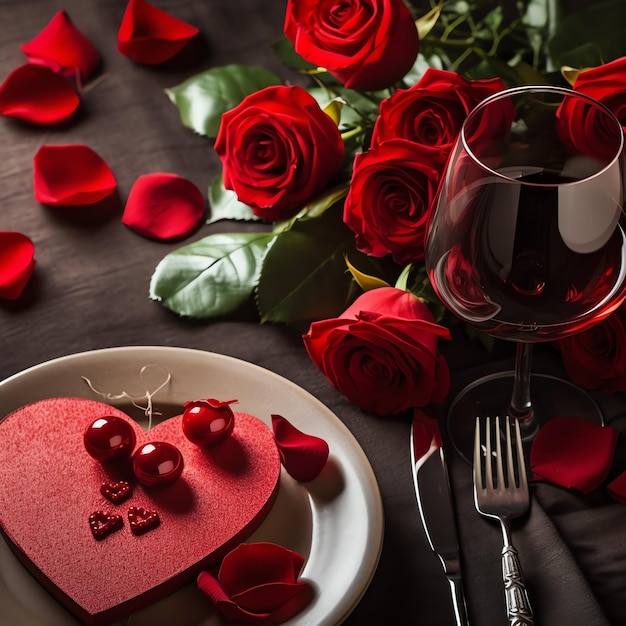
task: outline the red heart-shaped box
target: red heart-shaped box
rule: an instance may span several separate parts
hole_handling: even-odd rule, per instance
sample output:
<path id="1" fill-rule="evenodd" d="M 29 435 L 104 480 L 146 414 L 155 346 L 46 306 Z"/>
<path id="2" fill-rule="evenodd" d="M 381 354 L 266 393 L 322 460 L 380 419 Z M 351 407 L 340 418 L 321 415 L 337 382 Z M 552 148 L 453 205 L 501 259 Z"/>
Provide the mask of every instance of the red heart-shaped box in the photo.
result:
<path id="1" fill-rule="evenodd" d="M 139 609 L 195 579 L 200 570 L 220 560 L 224 554 L 250 535 L 268 514 L 279 490 L 280 460 L 271 429 L 262 421 L 244 413 L 235 413 L 235 429 L 227 441 L 212 449 L 203 449 L 188 441 L 181 430 L 181 416 L 170 418 L 146 432 L 121 411 L 99 402 L 75 398 L 56 398 L 25 405 L 0 422 L 0 525 L 9 544 L 34 576 L 84 623 L 97 624 L 113 621 Z M 116 414 L 131 423 L 137 437 L 137 446 L 152 441 L 165 441 L 175 445 L 183 454 L 185 466 L 180 480 L 164 489 L 147 489 L 134 482 L 132 497 L 114 505 L 101 494 L 100 487 L 104 481 L 133 480 L 129 461 L 106 467 L 89 456 L 83 444 L 84 430 L 98 417 Z M 97 510 L 124 516 L 124 526 L 100 541 L 93 538 L 88 518 Z M 161 522 L 147 533 L 132 534 L 127 514 L 131 506 L 157 511 Z"/>

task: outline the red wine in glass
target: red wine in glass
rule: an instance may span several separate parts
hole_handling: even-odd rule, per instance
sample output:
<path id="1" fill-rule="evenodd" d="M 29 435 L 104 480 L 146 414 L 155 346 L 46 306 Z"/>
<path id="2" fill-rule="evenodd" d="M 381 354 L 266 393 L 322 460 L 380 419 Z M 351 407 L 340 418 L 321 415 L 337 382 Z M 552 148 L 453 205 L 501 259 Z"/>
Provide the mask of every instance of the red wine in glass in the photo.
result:
<path id="1" fill-rule="evenodd" d="M 501 191 L 502 183 L 487 184 L 471 200 L 472 223 L 468 227 L 471 231 L 431 274 L 433 284 L 443 302 L 460 317 L 466 317 L 473 326 L 495 336 L 524 341 L 552 340 L 584 329 L 607 316 L 616 306 L 616 296 L 623 287 L 626 255 L 623 230 L 620 224 L 611 224 L 611 230 L 599 246 L 580 250 L 571 248 L 559 230 L 559 210 L 558 187 L 574 181 L 557 174 L 541 172 L 520 177 L 521 188 L 514 187 L 511 194 Z M 620 218 L 620 207 L 615 205 L 614 217 Z"/>
<path id="2" fill-rule="evenodd" d="M 598 407 L 588 395 L 567 381 L 530 374 L 531 344 L 560 338 L 586 329 L 610 315 L 626 297 L 626 241 L 623 228 L 624 169 L 624 140 L 621 125 L 607 108 L 582 94 L 556 87 L 520 87 L 491 96 L 469 114 L 450 158 L 427 239 L 426 262 L 432 284 L 441 301 L 457 316 L 478 330 L 519 343 L 515 371 L 499 372 L 468 385 L 448 407 L 448 432 L 458 451 L 469 461 L 475 417 L 507 414 L 522 420 L 523 430 L 532 438 L 543 421 L 557 415 L 579 415 L 601 421 Z M 577 125 L 577 115 L 591 123 Z"/>

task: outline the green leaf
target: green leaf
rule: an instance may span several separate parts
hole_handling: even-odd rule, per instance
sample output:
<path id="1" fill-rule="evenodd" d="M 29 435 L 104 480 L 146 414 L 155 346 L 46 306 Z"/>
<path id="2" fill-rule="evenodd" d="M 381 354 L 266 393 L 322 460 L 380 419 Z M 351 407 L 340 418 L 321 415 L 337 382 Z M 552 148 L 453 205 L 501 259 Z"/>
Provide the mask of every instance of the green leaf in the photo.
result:
<path id="1" fill-rule="evenodd" d="M 398 289 L 406 291 L 410 290 L 408 283 L 410 278 L 412 269 L 412 265 L 406 265 L 402 270 L 402 271 L 398 277 L 396 282 L 394 286 Z"/>
<path id="2" fill-rule="evenodd" d="M 590 3 L 588 7 L 571 13 L 557 24 L 553 38 L 547 43 L 553 66 L 557 68 L 563 65 L 575 67 L 590 67 L 605 63 L 624 55 L 626 51 L 623 26 L 626 21 L 626 4 L 621 0 L 609 0 L 599 3 Z"/>
<path id="3" fill-rule="evenodd" d="M 210 216 L 206 223 L 210 224 L 224 219 L 244 221 L 259 221 L 259 219 L 252 211 L 251 207 L 239 201 L 235 192 L 231 190 L 226 189 L 223 184 L 223 178 L 220 173 L 211 181 L 208 194 L 209 202 L 211 209 Z"/>
<path id="4" fill-rule="evenodd" d="M 580 73 L 587 68 L 576 69 L 578 68 L 573 68 L 569 66 L 561 66 L 561 74 L 566 81 L 567 81 L 570 86 L 574 85 Z"/>
<path id="5" fill-rule="evenodd" d="M 428 69 L 432 67 L 439 69 L 443 69 L 443 64 L 440 57 L 434 56 L 427 58 L 420 52 L 418 55 L 414 64 L 407 74 L 403 77 L 403 82 L 405 86 L 409 87 L 417 83 Z"/>
<path id="6" fill-rule="evenodd" d="M 346 152 L 346 162 L 351 163 L 353 159 L 354 154 L 363 150 L 364 140 L 373 127 L 379 112 L 379 104 L 384 96 L 379 92 L 365 94 L 336 85 L 309 87 L 307 90 L 315 99 L 321 108 L 325 110 L 329 103 L 335 101 L 341 102 L 340 116 L 337 124 L 341 133 Z M 337 119 L 332 119 L 337 123 Z"/>
<path id="7" fill-rule="evenodd" d="M 157 266 L 150 282 L 150 297 L 161 302 L 165 307 L 183 316 L 198 318 L 211 318 L 223 316 L 233 312 L 248 300 L 258 280 L 263 259 L 274 236 L 267 233 L 238 233 L 234 234 L 214 234 L 179 249 L 167 255 Z"/>
<path id="8" fill-rule="evenodd" d="M 320 195 L 313 198 L 307 203 L 302 208 L 294 217 L 289 220 L 275 223 L 274 232 L 279 233 L 290 229 L 296 222 L 301 220 L 317 218 L 324 214 L 325 212 L 343 199 L 347 195 L 349 188 L 349 182 L 346 182 L 327 190 Z"/>
<path id="9" fill-rule="evenodd" d="M 351 263 L 347 254 L 345 257 L 345 262 L 350 272 L 359 286 L 364 291 L 366 291 L 377 288 L 390 286 L 388 282 L 378 277 L 362 272 Z"/>
<path id="10" fill-rule="evenodd" d="M 338 98 L 345 104 L 341 108 L 340 120 L 338 125 L 340 128 L 361 125 L 366 121 L 373 123 L 378 115 L 379 111 L 379 103 L 382 98 L 372 98 L 354 90 L 346 89 L 340 86 L 333 86 L 319 87 L 310 87 L 307 90 L 315 99 L 323 110 L 326 108 L 330 102 Z"/>
<path id="11" fill-rule="evenodd" d="M 427 36 L 431 31 L 439 18 L 444 1 L 440 1 L 439 4 L 423 16 L 416 20 L 416 26 L 420 40 Z"/>
<path id="12" fill-rule="evenodd" d="M 530 0 L 527 5 L 522 20 L 524 24 L 530 28 L 534 28 L 541 29 L 548 25 L 549 17 L 549 3 L 544 0 Z"/>
<path id="13" fill-rule="evenodd" d="M 191 78 L 180 84 L 165 90 L 168 96 L 178 109 L 182 123 L 187 127 L 202 135 L 212 138 L 216 138 L 222 114 L 239 104 L 245 97 L 261 89 L 281 83 L 280 78 L 273 73 L 261 67 L 246 66 L 235 64 L 208 70 Z"/>
<path id="14" fill-rule="evenodd" d="M 299 71 L 314 71 L 316 66 L 306 61 L 296 52 L 292 43 L 285 35 L 283 35 L 272 43 L 270 47 L 274 53 L 286 66 Z"/>
<path id="15" fill-rule="evenodd" d="M 497 31 L 500 27 L 503 21 L 503 11 L 501 5 L 492 10 L 486 15 L 484 20 L 486 25 L 493 31 Z"/>
<path id="16" fill-rule="evenodd" d="M 323 109 L 323 110 L 335 123 L 338 127 L 341 119 L 341 111 L 343 107 L 343 103 L 340 99 L 336 98 L 328 103 Z"/>
<path id="17" fill-rule="evenodd" d="M 278 235 L 265 258 L 257 292 L 257 304 L 262 321 L 292 323 L 333 317 L 344 311 L 350 296 L 352 277 L 345 267 L 344 255 L 354 248 L 354 235 L 341 221 L 341 210 L 325 212 L 320 218 L 296 221 L 290 229 Z"/>
<path id="18" fill-rule="evenodd" d="M 396 281 L 395 287 L 412 293 L 428 305 L 437 322 L 442 321 L 445 317 L 447 312 L 441 301 L 437 296 L 430 282 L 425 266 L 421 263 L 412 263 L 405 267 Z"/>

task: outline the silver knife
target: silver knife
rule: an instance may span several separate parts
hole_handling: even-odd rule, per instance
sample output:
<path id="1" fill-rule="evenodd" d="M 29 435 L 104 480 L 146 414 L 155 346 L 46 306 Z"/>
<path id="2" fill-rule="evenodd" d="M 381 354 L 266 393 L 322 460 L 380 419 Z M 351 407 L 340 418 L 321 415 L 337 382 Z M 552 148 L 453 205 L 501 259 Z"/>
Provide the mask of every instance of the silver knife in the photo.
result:
<path id="1" fill-rule="evenodd" d="M 415 420 L 411 430 L 411 458 L 415 490 L 419 510 L 426 536 L 432 549 L 441 561 L 444 572 L 449 582 L 455 619 L 457 626 L 467 626 L 468 622 L 462 583 L 460 553 L 454 511 L 444 453 L 439 437 L 433 437 L 430 447 L 421 457 L 416 459 L 415 442 Z"/>

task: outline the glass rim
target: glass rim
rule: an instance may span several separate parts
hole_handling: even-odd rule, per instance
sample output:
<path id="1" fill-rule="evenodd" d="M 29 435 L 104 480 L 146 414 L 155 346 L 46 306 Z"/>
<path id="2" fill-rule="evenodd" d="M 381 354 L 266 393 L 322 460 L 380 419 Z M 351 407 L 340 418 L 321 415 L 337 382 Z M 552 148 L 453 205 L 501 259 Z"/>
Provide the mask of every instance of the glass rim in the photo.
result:
<path id="1" fill-rule="evenodd" d="M 466 152 L 477 165 L 481 169 L 503 180 L 523 185 L 542 188 L 573 186 L 590 180 L 601 175 L 614 166 L 624 153 L 625 136 L 622 125 L 616 116 L 606 105 L 592 97 L 570 88 L 553 85 L 523 85 L 505 89 L 491 94 L 478 103 L 468 114 L 461 127 L 459 138 Z M 608 118 L 612 120 L 620 131 L 619 136 L 619 144 L 612 158 L 602 167 L 592 174 L 578 180 L 556 183 L 540 183 L 526 181 L 510 177 L 489 167 L 472 149 L 468 143 L 466 133 L 467 126 L 480 111 L 488 106 L 494 101 L 524 93 L 550 93 L 565 96 L 575 96 L 582 99 L 607 114 Z"/>

